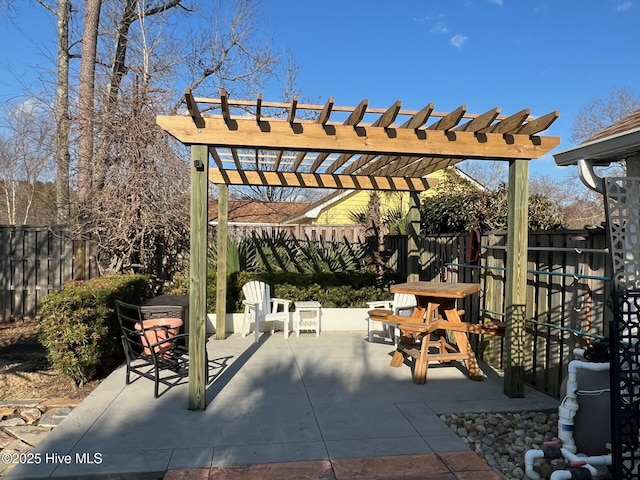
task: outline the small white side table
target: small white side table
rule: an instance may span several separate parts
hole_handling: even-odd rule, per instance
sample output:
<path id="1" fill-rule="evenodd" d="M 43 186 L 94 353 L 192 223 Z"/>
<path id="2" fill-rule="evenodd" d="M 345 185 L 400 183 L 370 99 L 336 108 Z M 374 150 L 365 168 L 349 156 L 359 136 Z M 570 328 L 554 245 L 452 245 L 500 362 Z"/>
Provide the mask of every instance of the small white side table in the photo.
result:
<path id="1" fill-rule="evenodd" d="M 295 308 L 295 321 L 294 319 L 296 336 L 300 337 L 300 330 L 315 330 L 317 337 L 320 333 L 321 304 L 317 301 L 299 301 L 294 302 Z"/>

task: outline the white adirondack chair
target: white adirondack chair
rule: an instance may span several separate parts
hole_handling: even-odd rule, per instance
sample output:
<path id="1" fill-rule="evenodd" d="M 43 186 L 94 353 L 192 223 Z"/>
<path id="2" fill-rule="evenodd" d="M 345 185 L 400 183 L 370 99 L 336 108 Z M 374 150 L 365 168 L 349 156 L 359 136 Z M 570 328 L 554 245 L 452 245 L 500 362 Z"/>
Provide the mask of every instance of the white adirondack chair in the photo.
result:
<path id="1" fill-rule="evenodd" d="M 416 295 L 400 293 L 395 293 L 393 300 L 367 302 L 370 309 L 381 309 L 393 311 L 393 315 L 407 316 L 411 316 L 413 310 L 417 305 Z M 400 332 L 397 324 L 385 324 L 381 324 L 388 337 L 393 341 L 396 348 L 399 342 Z M 368 336 L 369 342 L 373 342 L 373 324 L 380 323 L 375 321 L 368 317 Z"/>
<path id="2" fill-rule="evenodd" d="M 255 343 L 259 342 L 260 330 L 260 322 L 271 322 L 271 333 L 274 334 L 274 322 L 279 321 L 283 322 L 284 326 L 284 337 L 288 338 L 290 317 L 289 308 L 290 300 L 275 298 L 271 298 L 269 285 L 264 282 L 258 281 L 251 281 L 242 286 L 242 290 L 245 298 L 243 301 L 244 307 L 244 317 L 242 331 L 242 338 L 248 334 L 251 321 L 254 321 L 255 339 Z"/>

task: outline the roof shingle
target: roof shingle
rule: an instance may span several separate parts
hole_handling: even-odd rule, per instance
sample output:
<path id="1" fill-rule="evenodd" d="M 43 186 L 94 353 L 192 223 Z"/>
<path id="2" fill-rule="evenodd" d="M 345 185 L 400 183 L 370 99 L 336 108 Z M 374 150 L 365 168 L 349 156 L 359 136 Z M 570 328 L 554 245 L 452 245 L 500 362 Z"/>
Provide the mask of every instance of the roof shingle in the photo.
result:
<path id="1" fill-rule="evenodd" d="M 306 202 L 265 202 L 254 200 L 229 200 L 228 209 L 228 222 L 256 223 L 281 223 L 286 219 L 300 212 L 310 205 Z M 212 199 L 209 203 L 209 209 L 208 216 L 209 222 L 213 222 L 217 221 L 218 215 L 218 203 L 217 199 Z"/>

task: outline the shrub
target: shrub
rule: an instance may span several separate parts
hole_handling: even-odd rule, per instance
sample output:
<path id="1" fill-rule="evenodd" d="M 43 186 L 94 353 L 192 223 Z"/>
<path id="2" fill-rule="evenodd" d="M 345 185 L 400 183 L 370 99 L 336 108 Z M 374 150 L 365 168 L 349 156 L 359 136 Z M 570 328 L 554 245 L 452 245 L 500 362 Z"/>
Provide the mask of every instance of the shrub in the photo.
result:
<path id="1" fill-rule="evenodd" d="M 390 283 L 395 283 L 399 281 L 391 272 L 381 278 L 375 272 L 365 270 L 358 272 L 319 272 L 314 274 L 290 272 L 249 272 L 245 271 L 230 273 L 227 278 L 227 312 L 243 312 L 242 298 L 242 287 L 245 283 L 256 280 L 263 281 L 272 286 L 272 296 L 287 299 L 294 301 L 311 300 L 319 301 L 325 307 L 338 308 L 366 307 L 367 301 L 393 298 L 388 289 Z M 210 270 L 208 274 L 207 297 L 207 312 L 214 312 L 216 303 L 216 286 L 217 278 L 214 270 Z M 179 295 L 187 294 L 189 281 L 187 277 L 180 277 L 174 281 L 172 285 L 164 288 L 164 293 Z"/>
<path id="2" fill-rule="evenodd" d="M 115 311 L 115 299 L 138 304 L 150 296 L 149 278 L 141 275 L 119 275 L 104 277 L 92 280 L 68 283 L 59 290 L 48 295 L 43 299 L 41 310 L 44 319 L 39 326 L 39 340 L 47 350 L 49 359 L 56 370 L 80 384 L 107 374 L 123 361 L 120 339 L 120 332 Z"/>
<path id="3" fill-rule="evenodd" d="M 258 273 L 240 272 L 237 277 L 236 288 L 239 294 L 235 311 L 242 311 L 240 294 L 242 285 L 250 280 L 260 280 L 272 285 L 274 297 L 289 299 L 293 301 L 310 300 L 319 301 L 324 307 L 337 308 L 366 307 L 366 301 L 390 298 L 387 285 L 379 278 L 375 272 L 367 271 L 359 272 L 339 272 L 333 273 L 321 272 L 313 274 L 284 272 Z M 228 292 L 232 289 L 228 285 Z"/>
<path id="4" fill-rule="evenodd" d="M 389 299 L 393 296 L 387 290 L 374 286 L 363 287 L 356 289 L 347 285 L 324 287 L 317 284 L 313 284 L 301 287 L 301 286 L 289 284 L 275 284 L 275 297 L 289 299 L 293 301 L 315 300 L 321 303 L 324 308 L 348 308 L 367 307 L 366 302 L 376 300 Z"/>
<path id="5" fill-rule="evenodd" d="M 234 272 L 227 275 L 227 311 L 231 312 L 236 311 L 242 284 L 238 285 L 238 273 Z M 215 270 L 209 270 L 207 274 L 207 280 L 206 303 L 208 312 L 215 312 L 217 295 L 217 276 Z M 177 276 L 170 285 L 166 285 L 163 289 L 163 293 L 169 295 L 189 295 L 189 278 L 185 276 Z"/>

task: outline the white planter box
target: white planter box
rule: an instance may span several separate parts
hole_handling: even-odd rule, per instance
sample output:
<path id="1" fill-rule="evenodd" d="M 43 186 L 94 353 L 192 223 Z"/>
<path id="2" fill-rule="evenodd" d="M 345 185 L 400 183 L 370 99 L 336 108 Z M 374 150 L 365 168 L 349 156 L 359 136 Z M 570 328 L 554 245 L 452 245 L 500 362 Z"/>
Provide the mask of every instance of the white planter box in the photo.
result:
<path id="1" fill-rule="evenodd" d="M 368 308 L 321 308 L 320 331 L 367 331 L 367 316 Z M 244 313 L 226 314 L 226 333 L 239 333 L 242 328 Z M 207 333 L 211 334 L 215 333 L 217 316 L 214 312 L 207 314 Z M 269 324 L 261 323 L 260 327 L 261 331 L 269 331 Z M 291 317 L 289 325 L 291 331 L 293 326 L 292 320 L 294 313 L 290 313 Z M 283 328 L 280 326 L 276 323 L 276 328 Z"/>

